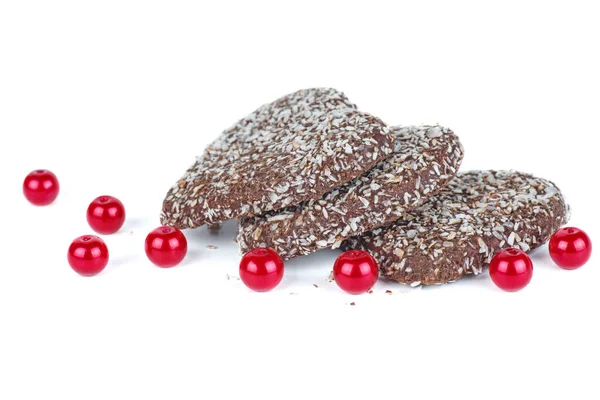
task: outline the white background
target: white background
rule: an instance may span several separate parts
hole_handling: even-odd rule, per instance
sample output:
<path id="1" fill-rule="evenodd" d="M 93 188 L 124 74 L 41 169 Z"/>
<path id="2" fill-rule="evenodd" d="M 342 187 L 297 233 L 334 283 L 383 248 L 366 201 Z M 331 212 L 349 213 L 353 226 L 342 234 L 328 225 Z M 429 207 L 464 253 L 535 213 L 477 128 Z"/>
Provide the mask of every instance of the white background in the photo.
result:
<path id="1" fill-rule="evenodd" d="M 239 259 L 234 242 L 235 223 L 214 236 L 203 229 L 187 233 L 190 249 L 186 262 L 168 271 L 151 266 L 142 247 L 146 233 L 156 226 L 163 196 L 210 140 L 256 107 L 300 88 L 328 86 L 343 90 L 361 109 L 377 115 L 390 124 L 441 123 L 460 135 L 466 154 L 462 169 L 518 169 L 551 179 L 564 191 L 573 209 L 571 224 L 584 229 L 599 242 L 597 191 L 598 158 L 596 142 L 600 105 L 599 14 L 592 1 L 492 2 L 366 2 L 354 5 L 349 1 L 260 2 L 102 1 L 0 1 L 0 172 L 2 223 L 0 230 L 0 399 L 67 399 L 370 398 L 598 398 L 599 344 L 598 311 L 600 274 L 596 257 L 578 271 L 563 271 L 551 263 L 545 247 L 533 253 L 534 279 L 525 290 L 510 295 L 494 287 L 487 274 L 446 286 L 413 290 L 394 283 L 378 282 L 372 295 L 348 296 L 326 279 L 338 252 L 326 251 L 286 263 L 285 281 L 272 293 L 252 294 L 236 277 Z M 84 217 L 87 204 L 103 193 L 119 197 L 126 204 L 128 220 L 120 233 L 105 238 L 111 252 L 111 263 L 100 276 L 80 278 L 67 265 L 66 252 L 71 239 L 90 232 Z M 44 167 L 57 173 L 63 189 L 55 205 L 35 208 L 22 197 L 21 184 L 27 172 Z"/>

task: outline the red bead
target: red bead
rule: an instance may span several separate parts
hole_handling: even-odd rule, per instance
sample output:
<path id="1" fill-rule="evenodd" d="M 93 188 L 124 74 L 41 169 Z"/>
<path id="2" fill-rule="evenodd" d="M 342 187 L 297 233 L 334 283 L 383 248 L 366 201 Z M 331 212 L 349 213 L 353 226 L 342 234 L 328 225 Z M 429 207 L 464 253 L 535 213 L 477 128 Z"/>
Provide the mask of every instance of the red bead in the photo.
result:
<path id="1" fill-rule="evenodd" d="M 51 171 L 39 169 L 41 170 L 36 170 L 27 175 L 23 184 L 23 192 L 28 201 L 35 205 L 42 206 L 49 205 L 55 200 L 59 193 L 59 183 L 57 178 Z"/>
<path id="2" fill-rule="evenodd" d="M 168 226 L 162 226 L 149 233 L 145 241 L 145 248 L 146 254 L 150 261 L 159 267 L 166 268 L 172 267 L 178 264 L 185 258 L 187 251 L 187 241 L 185 236 L 179 229 Z"/>
<path id="3" fill-rule="evenodd" d="M 109 257 L 108 249 L 103 240 L 96 236 L 90 235 L 85 235 L 74 240 L 71 244 L 68 251 L 68 262 L 73 270 L 83 276 L 92 276 L 98 274 L 106 267 Z"/>
<path id="4" fill-rule="evenodd" d="M 513 248 L 509 248 L 500 251 L 495 255 L 491 261 L 489 268 L 490 276 L 493 282 L 500 288 L 505 291 L 514 292 L 522 289 L 530 283 L 533 273 L 533 265 L 531 260 L 528 255 L 519 249 Z"/>
<path id="5" fill-rule="evenodd" d="M 258 248 L 252 250 L 244 255 L 240 263 L 240 277 L 243 283 L 249 288 L 255 291 L 262 292 L 268 291 L 276 287 L 282 280 L 284 272 L 284 263 L 278 253 L 271 249 L 265 248 Z"/>
<path id="6" fill-rule="evenodd" d="M 367 252 L 359 250 L 351 250 L 340 255 L 334 263 L 333 273 L 334 279 L 338 286 L 345 291 L 351 294 L 360 294 L 366 292 L 371 289 L 377 280 L 379 272 L 377 263 L 373 257 Z"/>
<path id="7" fill-rule="evenodd" d="M 98 233 L 103 234 L 111 234 L 116 232 L 121 228 L 124 223 L 126 215 L 124 206 L 122 202 L 116 198 L 111 196 L 100 196 L 91 202 L 87 210 L 87 220 L 92 229 Z"/>
<path id="8" fill-rule="evenodd" d="M 566 227 L 557 231 L 551 238 L 549 244 L 549 249 L 550 255 L 554 262 L 560 267 L 569 270 L 575 269 L 581 267 L 591 258 L 592 246 L 590 238 L 583 230 L 572 227 Z"/>

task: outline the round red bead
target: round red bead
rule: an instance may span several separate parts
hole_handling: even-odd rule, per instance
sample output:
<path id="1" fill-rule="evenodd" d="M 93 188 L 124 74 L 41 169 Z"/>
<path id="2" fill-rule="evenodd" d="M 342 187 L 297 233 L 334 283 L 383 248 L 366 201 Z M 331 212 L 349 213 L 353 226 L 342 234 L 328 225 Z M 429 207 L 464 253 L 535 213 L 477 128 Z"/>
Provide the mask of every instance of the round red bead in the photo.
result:
<path id="1" fill-rule="evenodd" d="M 57 178 L 51 171 L 41 169 L 40 170 L 36 170 L 27 175 L 23 183 L 23 192 L 28 201 L 35 205 L 42 206 L 49 205 L 55 200 L 59 193 L 59 183 Z"/>
<path id="2" fill-rule="evenodd" d="M 123 226 L 126 215 L 124 206 L 122 202 L 116 198 L 111 196 L 100 196 L 91 202 L 87 210 L 87 220 L 92 229 L 98 233 L 103 234 L 111 234 L 116 232 Z"/>
<path id="3" fill-rule="evenodd" d="M 258 248 L 252 250 L 244 255 L 240 263 L 239 271 L 242 282 L 249 288 L 255 291 L 263 292 L 268 291 L 276 287 L 282 280 L 284 272 L 284 263 L 278 253 L 271 249 L 265 248 Z"/>
<path id="4" fill-rule="evenodd" d="M 564 269 L 570 270 L 578 268 L 582 266 L 591 258 L 592 246 L 590 238 L 583 230 L 572 227 L 566 227 L 557 231 L 551 238 L 549 244 L 549 249 L 550 255 L 554 262 L 560 267 Z"/>
<path id="5" fill-rule="evenodd" d="M 159 267 L 166 268 L 172 267 L 178 264 L 185 258 L 187 251 L 187 241 L 185 236 L 179 229 L 168 226 L 162 226 L 154 230 L 147 235 L 145 242 L 145 252 L 150 261 Z"/>
<path id="6" fill-rule="evenodd" d="M 74 240 L 71 244 L 68 251 L 68 262 L 73 270 L 83 276 L 92 276 L 101 272 L 107 265 L 109 258 L 109 254 L 108 249 L 103 240 L 96 236 L 90 235 L 84 235 Z"/>
<path id="7" fill-rule="evenodd" d="M 491 261 L 489 268 L 490 276 L 493 282 L 500 288 L 505 291 L 514 292 L 522 289 L 530 283 L 533 273 L 533 265 L 531 260 L 528 255 L 519 249 L 513 248 L 509 248 L 500 251 L 495 255 Z"/>
<path id="8" fill-rule="evenodd" d="M 376 282 L 379 274 L 377 262 L 369 253 L 359 250 L 350 250 L 340 255 L 334 263 L 333 273 L 334 279 L 338 286 L 345 291 L 351 294 L 358 294 L 366 292 L 371 289 Z"/>

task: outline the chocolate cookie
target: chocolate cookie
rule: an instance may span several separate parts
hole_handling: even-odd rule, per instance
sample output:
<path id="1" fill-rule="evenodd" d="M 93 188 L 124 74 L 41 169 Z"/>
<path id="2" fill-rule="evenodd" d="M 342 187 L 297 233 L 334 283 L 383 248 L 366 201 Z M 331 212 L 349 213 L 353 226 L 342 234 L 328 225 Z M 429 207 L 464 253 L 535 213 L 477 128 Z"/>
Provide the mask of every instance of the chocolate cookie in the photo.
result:
<path id="1" fill-rule="evenodd" d="M 167 194 L 161 214 L 161 223 L 182 228 L 190 228 L 240 217 L 246 217 L 296 204 L 306 200 L 317 199 L 330 190 L 347 182 L 373 167 L 393 150 L 394 137 L 390 129 L 378 118 L 360 111 L 341 93 L 333 89 L 308 89 L 293 93 L 263 106 L 221 134 Z"/>
<path id="2" fill-rule="evenodd" d="M 463 157 L 463 149 L 456 135 L 448 129 L 437 126 L 393 127 L 397 138 L 394 151 L 389 157 L 361 176 L 331 191 L 318 200 L 310 200 L 299 205 L 241 220 L 238 241 L 240 252 L 244 253 L 256 247 L 271 247 L 285 259 L 308 254 L 320 249 L 339 246 L 343 240 L 394 221 L 407 211 L 420 205 L 443 187 L 456 175 Z"/>
<path id="3" fill-rule="evenodd" d="M 375 257 L 379 264 L 381 275 L 390 279 L 416 286 L 451 282 L 470 274 L 477 274 L 487 267 L 496 251 L 506 247 L 519 248 L 527 252 L 543 244 L 557 229 L 568 221 L 568 208 L 559 190 L 552 182 L 526 174 L 512 171 L 471 171 L 460 174 L 434 197 L 420 207 L 406 214 L 400 219 L 390 225 L 347 240 L 341 245 L 345 249 L 363 249 Z"/>

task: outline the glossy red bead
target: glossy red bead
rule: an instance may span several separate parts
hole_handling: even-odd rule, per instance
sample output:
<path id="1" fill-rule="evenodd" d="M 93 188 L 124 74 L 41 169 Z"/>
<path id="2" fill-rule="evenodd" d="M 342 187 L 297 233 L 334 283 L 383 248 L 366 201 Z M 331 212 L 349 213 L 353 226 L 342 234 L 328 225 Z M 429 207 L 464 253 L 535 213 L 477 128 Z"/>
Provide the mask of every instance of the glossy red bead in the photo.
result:
<path id="1" fill-rule="evenodd" d="M 588 261 L 591 256 L 592 250 L 592 244 L 588 235 L 582 229 L 571 227 L 566 227 L 557 231 L 551 238 L 549 244 L 549 249 L 550 255 L 554 262 L 560 267 L 564 269 L 570 270 L 578 268 L 582 266 Z"/>
<path id="2" fill-rule="evenodd" d="M 175 266 L 181 262 L 185 257 L 187 252 L 187 241 L 185 236 L 179 229 L 168 226 L 161 226 L 148 234 L 145 241 L 145 251 L 149 260 L 156 265 L 163 268 L 167 268 Z"/>
<path id="3" fill-rule="evenodd" d="M 68 251 L 68 262 L 73 270 L 83 276 L 92 276 L 101 272 L 107 265 L 109 258 L 109 254 L 108 249 L 103 240 L 96 236 L 90 235 L 84 235 L 74 240 L 71 244 Z"/>
<path id="4" fill-rule="evenodd" d="M 88 207 L 87 212 L 87 220 L 91 228 L 96 232 L 102 234 L 111 234 L 117 232 L 123 225 L 125 221 L 126 215 L 124 206 L 122 202 L 116 198 L 111 196 L 100 196 L 93 200 Z"/>
<path id="5" fill-rule="evenodd" d="M 489 268 L 490 277 L 495 284 L 504 291 L 514 292 L 520 290 L 527 286 L 531 280 L 533 273 L 533 265 L 531 260 L 528 255 L 519 249 L 511 248 L 500 250 L 491 261 Z"/>
<path id="6" fill-rule="evenodd" d="M 284 263 L 278 253 L 271 249 L 265 248 L 258 248 L 252 250 L 244 255 L 240 263 L 239 271 L 242 282 L 249 288 L 255 291 L 262 292 L 268 291 L 276 287 L 282 280 L 284 272 Z"/>
<path id="7" fill-rule="evenodd" d="M 59 193 L 59 183 L 55 174 L 47 170 L 39 169 L 41 170 L 36 170 L 27 175 L 23 183 L 23 192 L 28 201 L 35 205 L 42 206 L 51 204 L 57 197 Z"/>
<path id="8" fill-rule="evenodd" d="M 333 273 L 334 279 L 338 286 L 345 291 L 351 294 L 360 294 L 366 292 L 371 289 L 376 282 L 379 274 L 377 262 L 369 253 L 359 250 L 350 250 L 340 255 L 334 263 Z"/>

